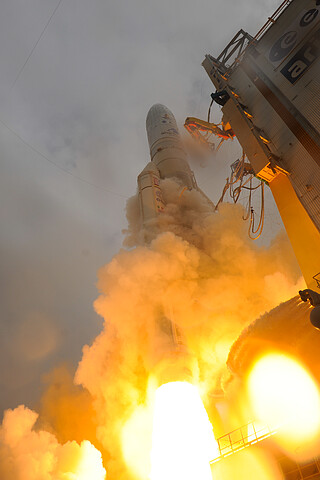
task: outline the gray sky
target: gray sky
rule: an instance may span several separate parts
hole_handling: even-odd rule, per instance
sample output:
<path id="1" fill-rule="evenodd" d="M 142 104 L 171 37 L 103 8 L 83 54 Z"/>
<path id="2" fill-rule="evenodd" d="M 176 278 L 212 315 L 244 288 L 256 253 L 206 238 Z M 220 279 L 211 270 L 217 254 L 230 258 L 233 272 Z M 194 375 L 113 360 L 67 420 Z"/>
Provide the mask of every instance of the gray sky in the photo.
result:
<path id="1" fill-rule="evenodd" d="M 186 116 L 206 117 L 212 86 L 200 64 L 207 52 L 217 56 L 240 27 L 254 35 L 279 4 L 279 0 L 161 0 L 63 0 L 18 78 L 19 73 L 59 0 L 2 0 L 0 7 L 0 142 L 1 162 L 0 189 L 1 252 L 0 383 L 0 409 L 11 407 L 23 402 L 31 406 L 39 391 L 41 375 L 63 360 L 74 364 L 80 359 L 82 344 L 91 342 L 99 330 L 102 320 L 93 312 L 92 303 L 97 294 L 95 287 L 97 269 L 112 258 L 122 243 L 121 231 L 126 225 L 124 209 L 125 198 L 135 193 L 137 176 L 149 159 L 145 128 L 145 117 L 151 105 L 158 102 L 165 104 L 173 111 L 181 128 Z M 240 149 L 236 141 L 224 146 L 206 169 L 193 166 L 199 184 L 215 202 L 219 197 L 230 165 L 239 155 Z M 270 198 L 267 204 L 267 239 L 279 229 L 280 221 Z M 214 120 L 221 120 L 217 105 L 213 110 Z M 34 148 L 28 147 L 17 135 Z"/>

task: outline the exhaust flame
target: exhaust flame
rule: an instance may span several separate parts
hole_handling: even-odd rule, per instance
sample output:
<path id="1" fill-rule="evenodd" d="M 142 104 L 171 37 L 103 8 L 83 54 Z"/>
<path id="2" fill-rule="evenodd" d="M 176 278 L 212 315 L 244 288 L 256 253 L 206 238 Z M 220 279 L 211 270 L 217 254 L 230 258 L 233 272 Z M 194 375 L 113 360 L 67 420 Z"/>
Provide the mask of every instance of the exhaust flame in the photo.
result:
<path id="1" fill-rule="evenodd" d="M 211 471 L 209 461 L 216 456 L 218 449 L 209 420 L 198 391 L 196 387 L 187 382 L 170 382 L 159 387 L 156 393 L 154 413 L 151 459 L 151 480 L 175 480 L 180 477 L 186 480 L 197 478 L 201 480 L 212 480 Z"/>
<path id="2" fill-rule="evenodd" d="M 266 451 L 245 449 L 234 455 L 231 455 L 224 459 L 224 461 L 213 464 L 212 469 L 212 478 L 215 480 L 249 480 L 253 479 L 264 480 L 283 480 L 284 478 L 280 469 L 273 458 Z"/>
<path id="3" fill-rule="evenodd" d="M 301 454 L 302 457 L 312 456 L 312 451 L 320 432 L 320 400 L 319 391 L 312 377 L 299 363 L 287 356 L 280 354 L 268 354 L 259 360 L 253 368 L 249 376 L 248 383 L 249 395 L 256 417 L 262 422 L 268 424 L 270 428 L 278 430 L 277 438 L 282 447 L 289 453 Z"/>

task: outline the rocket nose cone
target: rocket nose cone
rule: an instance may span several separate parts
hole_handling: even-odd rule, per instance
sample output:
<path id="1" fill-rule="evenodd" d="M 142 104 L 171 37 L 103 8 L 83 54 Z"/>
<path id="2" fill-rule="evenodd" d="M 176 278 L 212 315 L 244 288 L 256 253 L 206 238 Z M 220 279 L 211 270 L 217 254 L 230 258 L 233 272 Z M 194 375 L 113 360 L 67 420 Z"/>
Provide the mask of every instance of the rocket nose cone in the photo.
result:
<path id="1" fill-rule="evenodd" d="M 146 121 L 147 123 L 155 116 L 163 116 L 168 115 L 174 118 L 174 115 L 165 105 L 158 103 L 156 104 L 155 104 L 150 108 L 148 112 Z"/>
<path id="2" fill-rule="evenodd" d="M 151 149 L 151 147 L 158 139 L 162 138 L 167 135 L 170 136 L 174 135 L 179 136 L 177 124 L 174 116 L 172 112 L 165 106 L 161 104 L 154 104 L 150 109 L 147 115 L 146 122 L 146 127 L 149 145 Z"/>

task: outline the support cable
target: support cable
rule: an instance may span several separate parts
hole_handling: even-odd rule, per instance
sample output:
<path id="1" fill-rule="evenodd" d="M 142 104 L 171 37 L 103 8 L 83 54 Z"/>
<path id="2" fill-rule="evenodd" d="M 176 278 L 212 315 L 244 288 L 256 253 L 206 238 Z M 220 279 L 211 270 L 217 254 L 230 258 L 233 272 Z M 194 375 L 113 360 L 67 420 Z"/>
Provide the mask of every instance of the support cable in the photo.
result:
<path id="1" fill-rule="evenodd" d="M 248 229 L 250 239 L 254 240 L 258 239 L 261 235 L 263 229 L 264 223 L 264 184 L 265 183 L 261 182 L 261 206 L 259 223 L 257 228 L 255 230 L 254 221 L 254 211 L 252 207 L 251 208 L 251 216 L 250 220 L 249 231 Z"/>
<path id="2" fill-rule="evenodd" d="M 226 193 L 228 192 L 234 203 L 238 202 L 241 193 L 243 189 L 249 191 L 249 195 L 245 212 L 242 218 L 245 221 L 249 220 L 248 234 L 250 239 L 255 240 L 260 237 L 263 229 L 265 208 L 264 203 L 264 182 L 260 181 L 258 185 L 253 186 L 254 175 L 251 169 L 246 168 L 245 160 L 246 156 L 244 152 L 243 153 L 241 159 L 231 165 L 232 174 L 227 179 L 220 198 L 217 203 L 215 209 L 216 210 L 223 201 Z M 259 189 L 261 187 L 261 206 L 259 220 L 257 228 L 255 221 L 255 212 L 252 204 L 253 196 L 253 192 Z M 249 178 L 245 179 L 246 175 Z"/>
<path id="3" fill-rule="evenodd" d="M 63 0 L 59 0 L 59 1 L 48 20 L 43 29 L 40 35 L 31 50 L 27 58 L 22 66 L 19 71 L 16 77 L 11 86 L 11 90 L 13 89 L 21 75 L 23 71 L 31 57 L 49 25 L 54 16 Z"/>
<path id="4" fill-rule="evenodd" d="M 22 137 L 13 129 L 0 118 L 0 123 L 8 130 L 26 146 L 31 150 L 48 162 L 53 165 L 58 169 L 80 181 L 93 187 L 104 191 L 110 194 L 124 198 L 129 198 L 124 195 L 95 184 L 77 175 L 56 163 L 44 154 L 39 150 L 33 146 Z"/>
<path id="5" fill-rule="evenodd" d="M 208 111 L 207 122 L 210 123 L 210 118 L 211 110 L 213 103 L 214 100 L 212 99 L 210 104 L 209 107 Z"/>

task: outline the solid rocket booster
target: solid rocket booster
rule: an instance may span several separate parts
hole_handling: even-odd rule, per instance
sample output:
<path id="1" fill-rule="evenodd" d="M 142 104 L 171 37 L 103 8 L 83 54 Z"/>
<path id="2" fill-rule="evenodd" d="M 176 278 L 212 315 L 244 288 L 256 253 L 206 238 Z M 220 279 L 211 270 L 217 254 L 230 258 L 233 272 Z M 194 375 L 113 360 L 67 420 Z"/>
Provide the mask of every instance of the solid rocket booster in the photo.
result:
<path id="1" fill-rule="evenodd" d="M 138 188 L 139 192 L 140 208 L 141 216 L 144 222 L 150 220 L 163 211 L 165 205 L 162 198 L 162 194 L 160 186 L 160 175 L 159 171 L 156 166 L 153 162 L 149 162 L 143 170 L 138 177 Z"/>
<path id="2" fill-rule="evenodd" d="M 181 186 L 190 189 L 198 189 L 193 173 L 189 166 L 186 153 L 183 147 L 175 118 L 171 111 L 163 105 L 159 104 L 155 104 L 151 108 L 148 113 L 146 120 L 146 126 L 150 152 L 151 160 L 138 177 L 138 186 L 141 217 L 144 224 L 145 223 L 155 218 L 163 211 L 165 206 L 162 195 L 160 184 L 160 179 L 175 177 L 181 184 Z"/>

